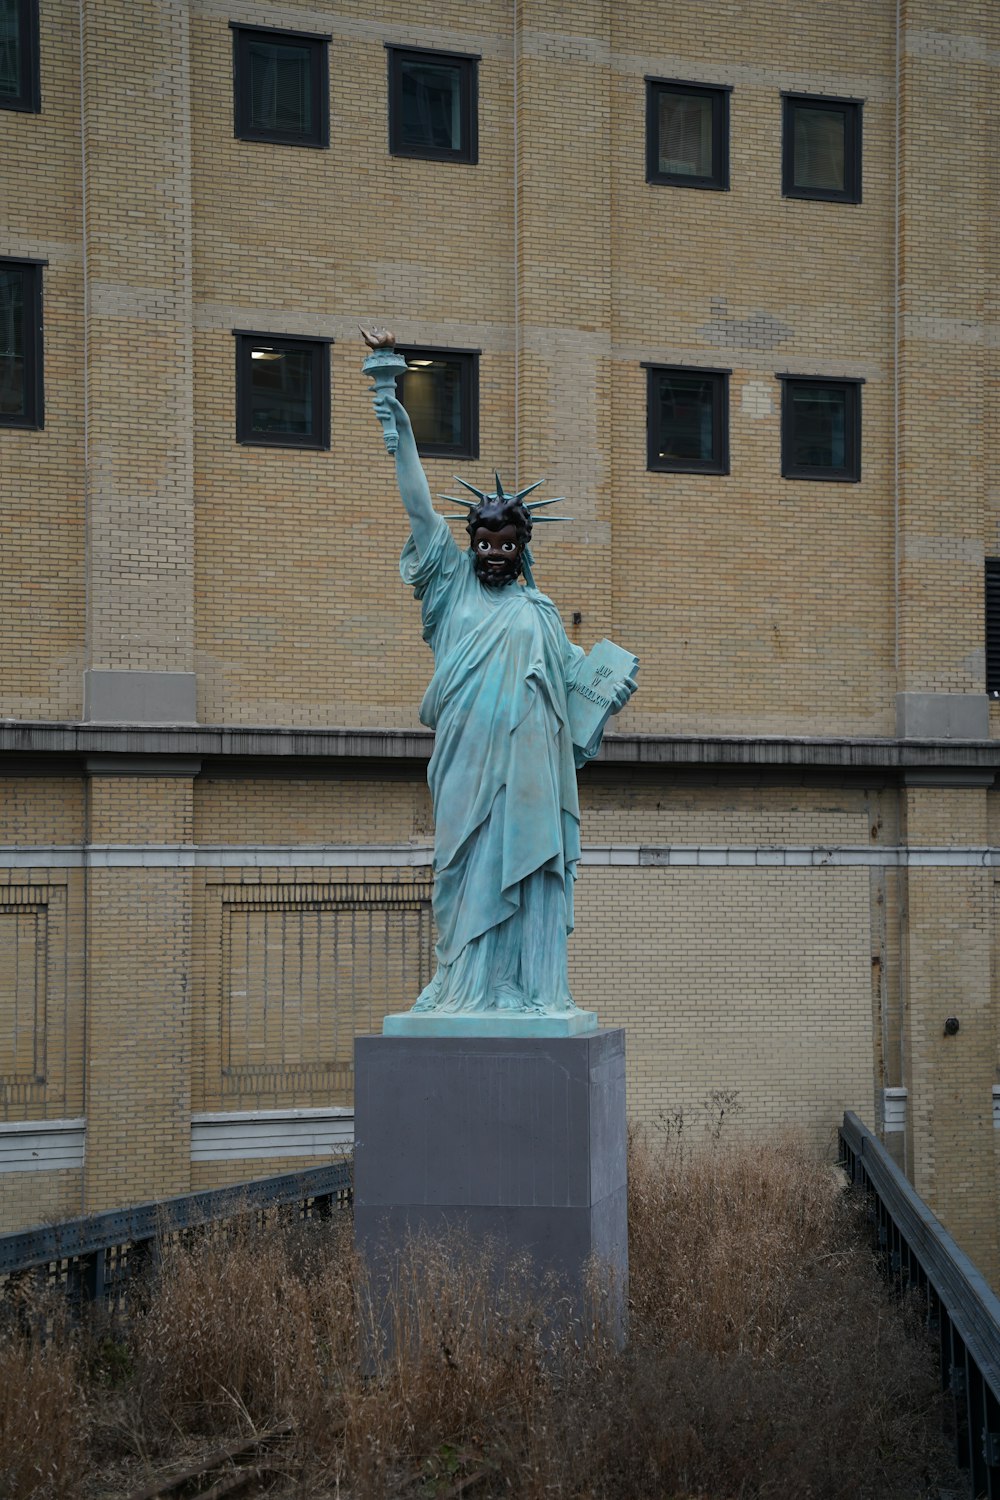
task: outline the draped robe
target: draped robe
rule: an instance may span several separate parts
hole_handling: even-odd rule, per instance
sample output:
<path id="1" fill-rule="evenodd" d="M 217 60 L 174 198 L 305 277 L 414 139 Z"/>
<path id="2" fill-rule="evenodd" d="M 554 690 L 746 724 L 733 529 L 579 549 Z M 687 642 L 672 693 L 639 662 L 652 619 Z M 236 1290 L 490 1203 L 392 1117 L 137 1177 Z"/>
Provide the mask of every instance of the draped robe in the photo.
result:
<path id="1" fill-rule="evenodd" d="M 434 883 L 437 971 L 413 1007 L 418 1011 L 487 1011 L 566 1012 L 575 1010 L 566 973 L 566 938 L 573 925 L 573 889 L 580 846 L 576 761 L 568 723 L 567 685 L 584 653 L 567 639 L 556 606 L 535 588 L 514 583 L 490 589 L 477 578 L 471 552 L 460 550 L 441 518 L 423 554 L 418 554 L 412 535 L 404 548 L 399 570 L 422 604 L 423 634 L 432 649 L 436 668 L 420 708 L 420 719 L 437 734 L 428 772 L 435 822 Z"/>

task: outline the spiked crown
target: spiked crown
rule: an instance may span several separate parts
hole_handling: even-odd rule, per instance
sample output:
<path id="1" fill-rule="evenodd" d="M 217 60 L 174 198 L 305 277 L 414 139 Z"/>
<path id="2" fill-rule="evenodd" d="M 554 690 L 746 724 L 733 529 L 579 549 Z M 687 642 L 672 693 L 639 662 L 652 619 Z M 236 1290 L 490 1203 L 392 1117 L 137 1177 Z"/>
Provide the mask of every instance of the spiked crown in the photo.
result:
<path id="1" fill-rule="evenodd" d="M 480 525 L 496 530 L 511 523 L 515 526 L 518 538 L 525 546 L 530 540 L 534 525 L 571 520 L 567 517 L 537 516 L 533 513 L 545 507 L 560 503 L 564 497 L 556 497 L 525 504 L 525 497 L 539 487 L 545 480 L 539 480 L 515 493 L 508 494 L 504 491 L 498 472 L 495 472 L 496 489 L 493 493 L 484 491 L 455 475 L 456 481 L 478 498 L 474 502 L 459 496 L 442 495 L 438 498 L 466 507 L 464 512 L 449 514 L 445 519 L 465 521 L 470 539 Z"/>

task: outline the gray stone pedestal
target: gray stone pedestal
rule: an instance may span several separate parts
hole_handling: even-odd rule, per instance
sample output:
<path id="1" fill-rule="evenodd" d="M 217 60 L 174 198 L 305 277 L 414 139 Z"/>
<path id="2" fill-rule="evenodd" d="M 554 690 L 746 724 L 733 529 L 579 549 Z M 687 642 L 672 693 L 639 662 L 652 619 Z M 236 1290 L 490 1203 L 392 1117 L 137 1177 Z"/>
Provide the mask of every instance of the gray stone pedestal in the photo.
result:
<path id="1" fill-rule="evenodd" d="M 608 1266 L 620 1314 L 627 1285 L 626 1159 L 624 1031 L 616 1029 L 563 1038 L 485 1038 L 361 1037 L 355 1041 L 355 1232 L 357 1247 L 372 1269 L 385 1271 L 411 1232 L 460 1230 L 491 1239 L 515 1253 L 529 1251 L 540 1273 L 554 1272 L 577 1308 L 582 1306 L 582 1274 L 592 1254 Z"/>

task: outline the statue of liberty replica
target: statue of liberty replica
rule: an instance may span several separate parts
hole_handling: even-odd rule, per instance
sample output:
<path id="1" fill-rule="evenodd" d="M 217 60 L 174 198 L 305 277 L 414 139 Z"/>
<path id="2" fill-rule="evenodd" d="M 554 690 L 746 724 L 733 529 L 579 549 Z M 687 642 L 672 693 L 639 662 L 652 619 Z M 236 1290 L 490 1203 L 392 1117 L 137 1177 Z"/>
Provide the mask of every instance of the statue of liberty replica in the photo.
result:
<path id="1" fill-rule="evenodd" d="M 420 720 L 436 732 L 428 773 L 435 823 L 433 907 L 437 932 L 437 971 L 408 1014 L 386 1018 L 385 1034 L 567 1036 L 596 1029 L 597 1015 L 577 1009 L 568 985 L 566 939 L 573 926 L 573 888 L 581 846 L 576 769 L 597 752 L 607 718 L 621 709 L 635 690 L 636 657 L 605 641 L 588 656 L 568 639 L 554 603 L 536 588 L 530 546 L 534 526 L 555 518 L 535 514 L 558 500 L 526 500 L 542 481 L 508 495 L 497 473 L 493 493 L 457 480 L 474 498 L 440 497 L 463 508 L 458 516 L 435 511 L 407 412 L 395 394 L 395 377 L 407 369 L 388 332 L 362 332 L 371 350 L 363 369 L 374 378 L 374 404 L 395 469 L 411 533 L 402 550 L 400 573 L 422 604 L 423 635 L 434 655 L 434 672 L 420 708 Z M 464 520 L 468 545 L 459 547 L 446 522 Z"/>
<path id="2" fill-rule="evenodd" d="M 410 525 L 399 568 L 421 604 L 424 637 L 433 651 L 434 671 L 419 712 L 436 737 L 428 772 L 435 822 L 433 903 L 437 936 L 435 974 L 410 1011 L 385 1017 L 382 1035 L 355 1038 L 354 1224 L 357 1248 L 380 1286 L 391 1282 L 412 1234 L 425 1230 L 483 1237 L 500 1252 L 524 1253 L 566 1293 L 575 1316 L 589 1304 L 592 1266 L 603 1264 L 613 1329 L 623 1339 L 627 1284 L 625 1034 L 574 1004 L 567 978 L 567 936 L 573 926 L 573 888 L 581 848 L 576 769 L 598 751 L 605 724 L 635 691 L 636 657 L 605 640 L 588 655 L 568 640 L 555 605 L 535 587 L 530 542 L 553 499 L 527 501 L 538 485 L 507 494 L 497 473 L 492 492 L 458 481 L 473 498 L 444 497 L 461 515 L 436 513 L 407 413 L 395 392 L 395 378 L 407 368 L 389 333 L 364 333 L 371 351 L 364 363 Z M 448 521 L 463 521 L 468 541 L 459 546 Z"/>

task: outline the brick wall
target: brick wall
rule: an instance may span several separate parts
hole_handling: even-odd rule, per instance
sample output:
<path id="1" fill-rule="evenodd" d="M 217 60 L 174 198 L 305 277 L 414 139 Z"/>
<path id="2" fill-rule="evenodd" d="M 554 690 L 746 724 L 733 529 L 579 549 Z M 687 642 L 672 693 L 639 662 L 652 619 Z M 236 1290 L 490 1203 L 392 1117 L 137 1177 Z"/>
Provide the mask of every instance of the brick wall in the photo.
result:
<path id="1" fill-rule="evenodd" d="M 169 674 L 196 687 L 199 720 L 229 725 L 412 727 L 431 663 L 396 563 L 406 528 L 360 369 L 359 321 L 386 321 L 404 343 L 480 350 L 480 462 L 427 461 L 432 491 L 449 491 L 454 473 L 524 485 L 544 474 L 577 524 L 538 532 L 536 575 L 583 646 L 608 633 L 641 655 L 641 691 L 616 727 L 656 735 L 892 736 L 899 693 L 947 695 L 982 708 L 982 556 L 1000 553 L 992 446 L 995 418 L 995 132 L 1000 21 L 987 0 L 838 0 L 837 4 L 672 5 L 521 0 L 514 6 L 349 1 L 332 9 L 246 0 L 235 14 L 211 0 L 51 3 L 41 6 L 42 112 L 5 114 L 5 256 L 44 259 L 45 430 L 0 429 L 4 491 L 2 719 L 80 720 L 86 668 L 156 720 L 159 678 L 129 694 L 130 674 Z M 0 1052 L 5 1119 L 88 1116 L 84 1203 L 91 1208 L 223 1179 L 225 1165 L 190 1166 L 190 1110 L 348 1102 L 349 1034 L 407 991 L 400 889 L 426 883 L 426 867 L 271 864 L 195 869 L 192 847 L 425 846 L 432 832 L 422 768 L 229 766 L 143 764 L 141 733 L 124 776 L 82 754 L 46 768 L 14 756 L 0 788 Z M 645 1120 L 700 1119 L 713 1092 L 736 1093 L 746 1127 L 795 1126 L 821 1142 L 847 1104 L 871 1118 L 882 1085 L 910 1087 L 907 1168 L 956 1232 L 993 1271 L 998 1169 L 988 1101 L 997 1066 L 995 919 L 991 876 L 973 865 L 897 868 L 852 865 L 789 870 L 583 866 L 571 960 L 578 999 L 628 1027 L 633 1110 Z M 592 844 L 971 849 L 998 841 L 990 789 L 802 770 L 786 764 L 760 777 L 594 769 L 583 778 L 584 838 Z M 233 139 L 231 22 L 330 32 L 330 147 L 314 151 Z M 333 402 L 329 453 L 236 444 L 233 329 L 329 337 Z M 478 55 L 480 152 L 477 165 L 392 158 L 387 151 L 386 43 Z M 730 368 L 730 474 L 693 476 L 646 471 L 646 363 Z M 645 182 L 646 76 L 731 87 L 729 192 L 669 188 Z M 780 373 L 863 379 L 861 482 L 829 485 L 780 477 Z M 863 193 L 858 205 L 781 197 L 781 91 L 863 100 Z M 20 1222 L 36 1183 L 38 1213 L 69 1212 L 81 1189 L 73 1172 L 2 1183 L 2 1213 Z M 322 973 L 332 971 L 339 1030 L 321 1031 Z M 940 1024 L 953 1009 L 963 1028 L 946 1042 Z"/>

